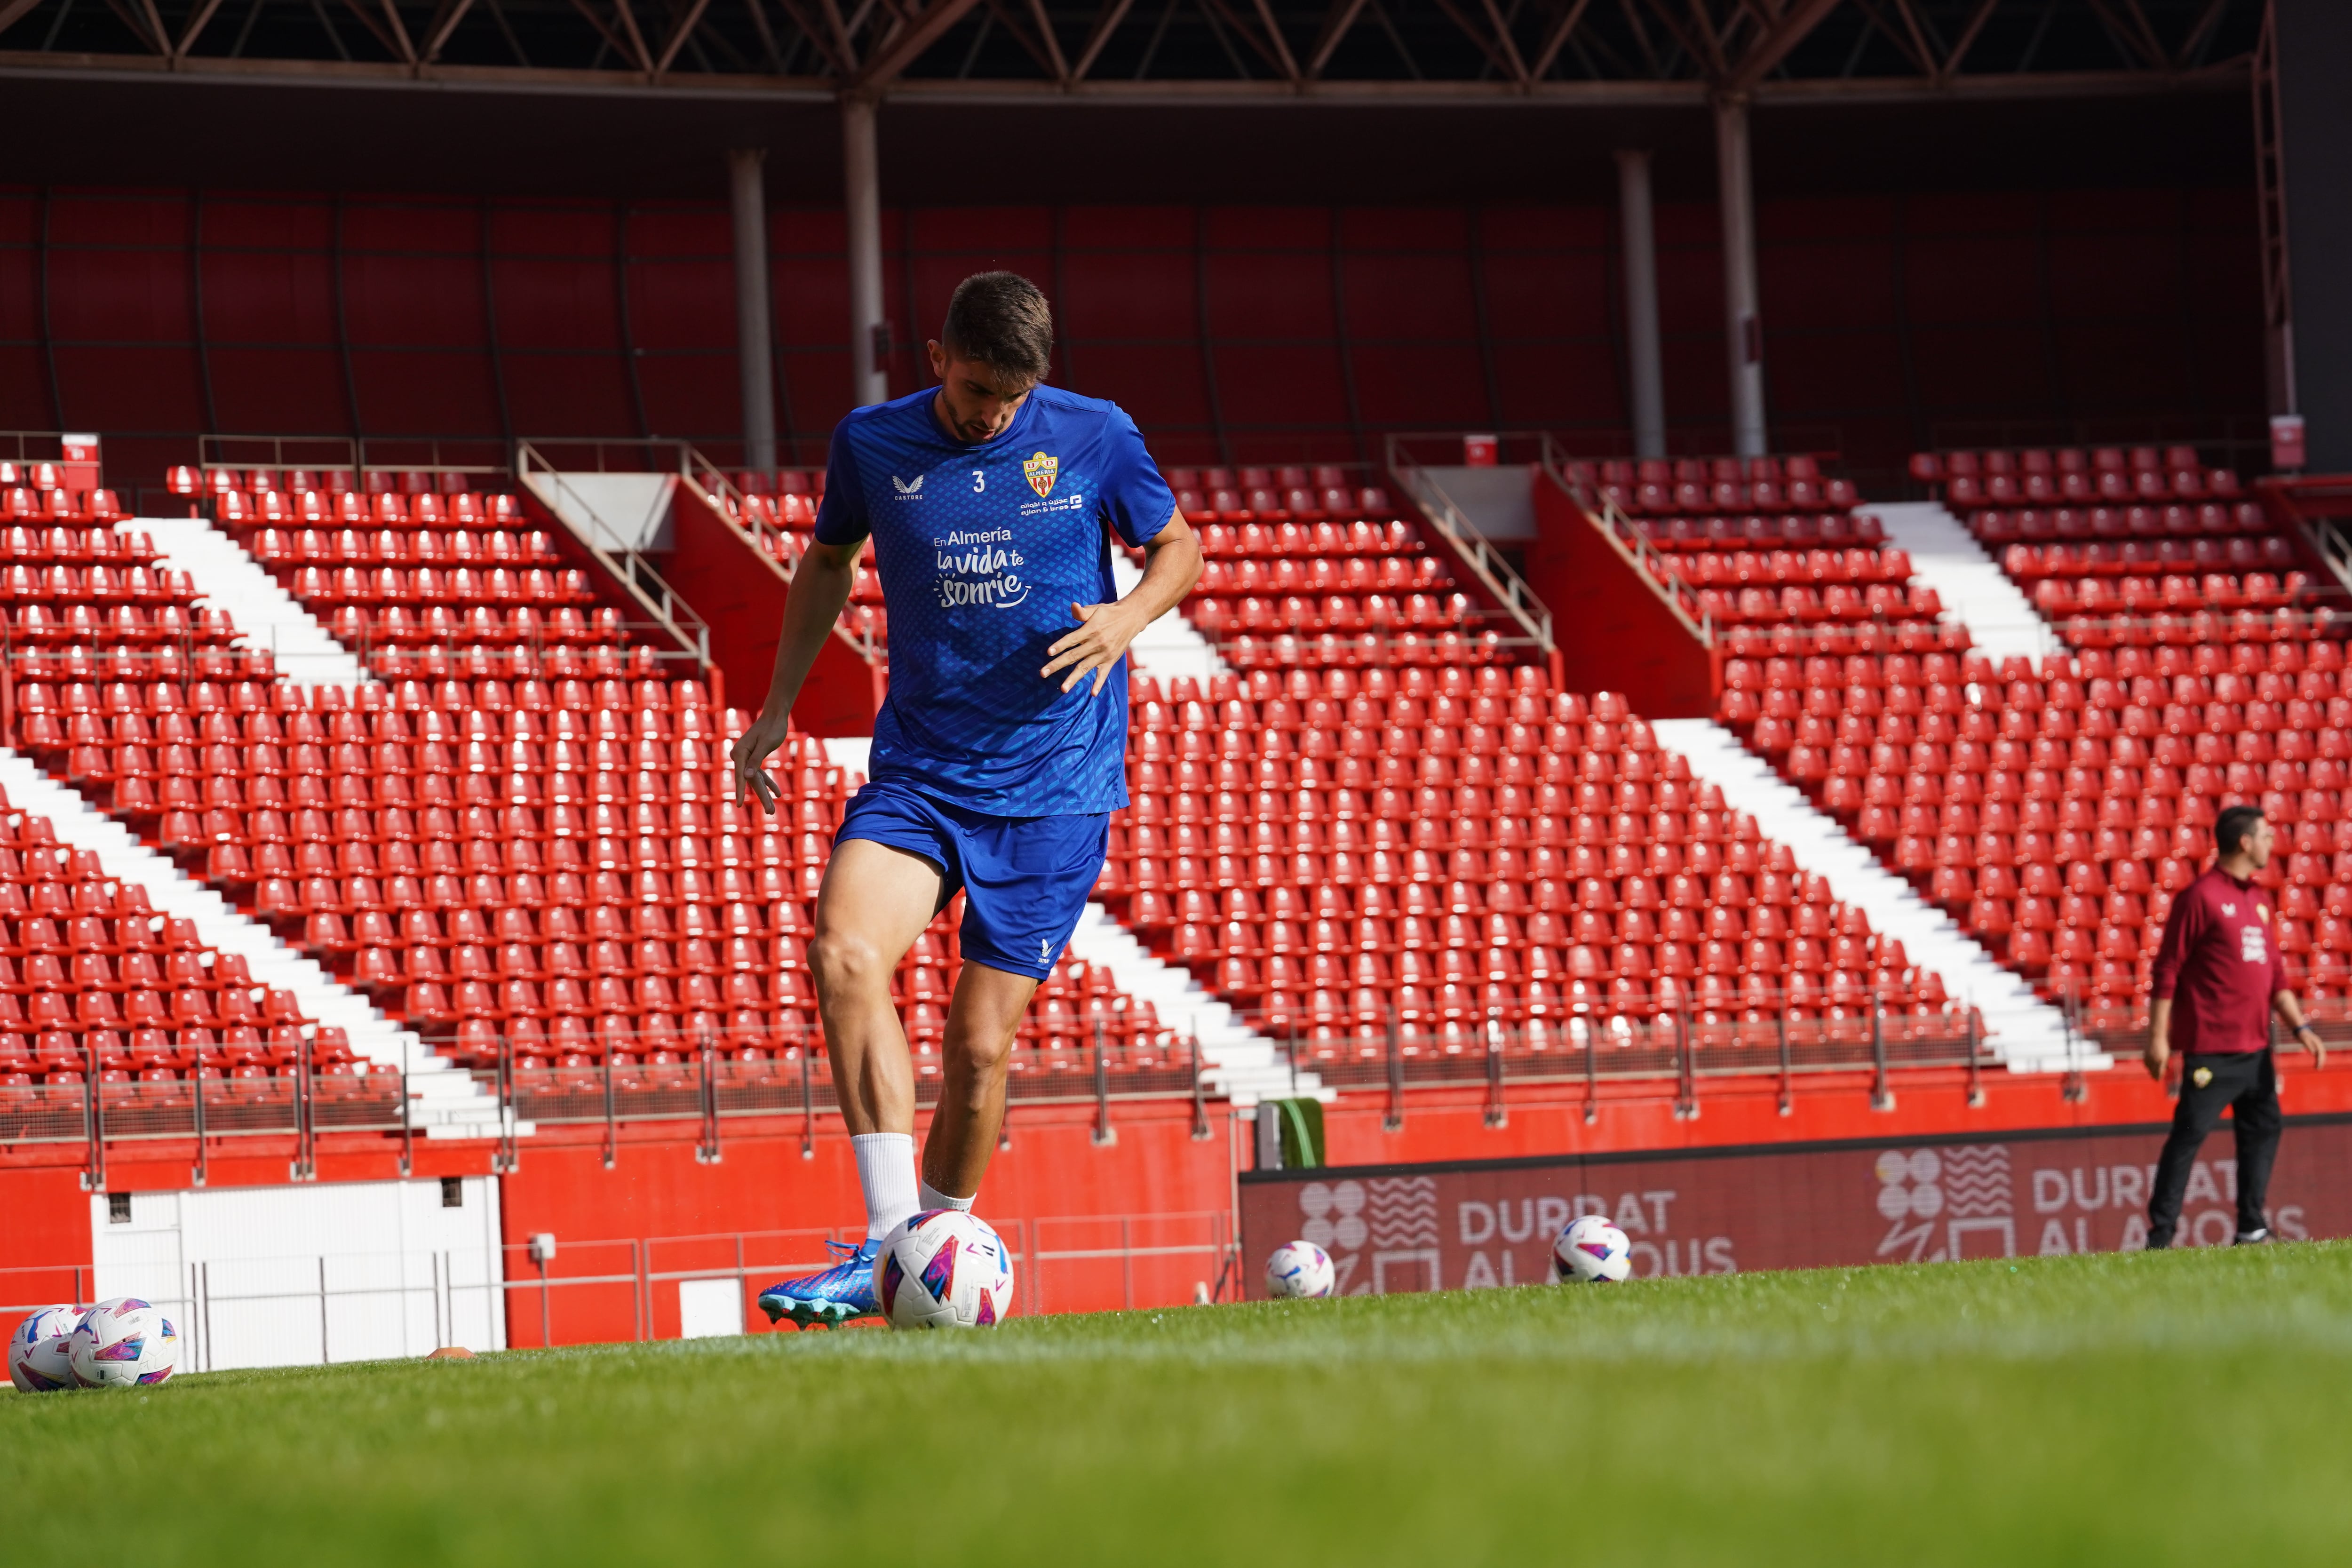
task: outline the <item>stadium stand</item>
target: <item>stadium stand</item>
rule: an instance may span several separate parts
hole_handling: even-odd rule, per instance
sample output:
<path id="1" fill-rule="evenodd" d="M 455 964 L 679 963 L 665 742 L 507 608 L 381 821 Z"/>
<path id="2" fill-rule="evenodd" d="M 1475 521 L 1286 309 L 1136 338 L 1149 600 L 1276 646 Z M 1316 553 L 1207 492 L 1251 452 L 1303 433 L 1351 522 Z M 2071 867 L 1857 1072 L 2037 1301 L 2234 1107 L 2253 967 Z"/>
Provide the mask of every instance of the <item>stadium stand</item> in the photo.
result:
<path id="1" fill-rule="evenodd" d="M 2262 805 L 2291 848 L 2263 874 L 2281 898 L 2281 944 L 2325 1014 L 2343 1008 L 2352 877 L 2337 878 L 2344 755 L 2340 595 L 2315 590 L 2292 538 L 2275 530 L 2230 471 L 2204 467 L 2190 448 L 1920 454 L 1911 472 L 1972 510 L 1968 522 L 2075 651 L 2032 658 L 1945 652 L 1727 659 L 1718 716 L 1999 955 L 2095 1028 L 2144 1019 L 2150 966 L 2171 897 L 2201 869 L 2217 811 L 2237 800 Z"/>
<path id="2" fill-rule="evenodd" d="M 1888 546 L 1876 518 L 1854 510 L 1856 497 L 1850 480 L 1822 474 L 1819 457 L 1797 453 L 1784 458 L 1569 462 L 1563 476 L 1633 551 L 1645 573 L 1682 602 L 1689 617 L 1737 654 L 1906 650 L 1960 646 L 1961 628 L 1938 622 L 1945 613 L 1935 588 L 1915 581 L 1906 552 Z"/>
<path id="3" fill-rule="evenodd" d="M 1396 1033 L 1406 1054 L 1482 1054 L 1495 1034 L 1509 1052 L 1534 1055 L 1687 1026 L 1759 1046 L 1787 1024 L 1813 1040 L 1867 1039 L 1874 1020 L 1905 1039 L 1965 1034 L 1940 975 L 1922 971 L 1729 806 L 1613 694 L 1558 691 L 1539 666 L 1518 662 L 1414 524 L 1395 518 L 1378 490 L 1194 488 L 1181 469 L 1170 476 L 1183 506 L 1202 505 L 1206 571 L 1186 615 L 1230 663 L 1227 674 L 1131 682 L 1130 807 L 1117 816 L 1103 891 L 1132 929 L 1323 1069 L 1380 1056 Z"/>
<path id="4" fill-rule="evenodd" d="M 717 710 L 703 679 L 657 679 L 652 649 L 628 643 L 621 618 L 540 534 L 467 526 L 522 518 L 512 495 L 472 491 L 464 474 L 335 475 L 180 468 L 172 488 L 205 501 L 347 643 L 368 648 L 383 683 L 305 687 L 272 679 L 266 655 L 164 650 L 128 662 L 121 648 L 24 650 L 14 663 L 19 744 L 458 1061 L 483 1070 L 572 1071 L 614 1061 L 633 1090 L 706 1046 L 724 1053 L 741 1079 L 800 1057 L 819 1028 L 803 952 L 811 910 L 842 803 L 859 783 L 801 734 L 779 761 L 785 811 L 771 822 L 735 804 L 726 752 L 748 716 Z M 1157 1068 L 1175 1048 L 1150 1004 L 1125 994 L 1104 968 L 1065 956 L 1024 1021 L 1020 1069 L 1066 1070 L 1099 1043 L 1112 1070 Z M 959 962 L 951 906 L 912 951 L 895 983 L 923 1069 L 931 1074 Z M 430 575 L 436 557 L 519 563 Z M 551 590 L 565 600 L 542 616 L 529 597 Z M 236 631 L 218 616 L 207 623 L 225 645 Z"/>
<path id="5" fill-rule="evenodd" d="M 242 955 L 217 952 L 199 940 L 193 921 L 162 915 L 143 887 L 107 877 L 93 853 L 61 846 L 50 819 L 13 809 L 0 797 L 0 1087 L 76 1087 L 89 1079 L 163 1088 L 194 1076 L 233 1079 L 262 1095 L 312 1058 L 329 1074 L 364 1075 L 341 1028 L 318 1028 L 289 992 L 256 984 Z"/>
<path id="6" fill-rule="evenodd" d="M 427 644 L 500 647 L 621 643 L 622 610 L 600 597 L 547 533 L 530 525 L 516 495 L 467 489 L 481 476 L 461 473 L 191 468 L 173 468 L 168 483 L 173 493 L 208 498 L 216 521 L 353 652 Z"/>

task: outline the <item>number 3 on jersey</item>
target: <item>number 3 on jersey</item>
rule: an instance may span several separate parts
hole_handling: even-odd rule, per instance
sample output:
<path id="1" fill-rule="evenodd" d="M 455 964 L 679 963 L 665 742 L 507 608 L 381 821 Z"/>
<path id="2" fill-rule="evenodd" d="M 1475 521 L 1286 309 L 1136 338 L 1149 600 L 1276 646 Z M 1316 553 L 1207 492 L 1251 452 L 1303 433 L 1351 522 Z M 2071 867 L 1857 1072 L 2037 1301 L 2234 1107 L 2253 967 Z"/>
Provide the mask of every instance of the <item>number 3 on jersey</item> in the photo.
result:
<path id="1" fill-rule="evenodd" d="M 983 493 L 985 489 L 985 475 L 984 470 L 976 469 L 972 471 L 975 493 Z"/>

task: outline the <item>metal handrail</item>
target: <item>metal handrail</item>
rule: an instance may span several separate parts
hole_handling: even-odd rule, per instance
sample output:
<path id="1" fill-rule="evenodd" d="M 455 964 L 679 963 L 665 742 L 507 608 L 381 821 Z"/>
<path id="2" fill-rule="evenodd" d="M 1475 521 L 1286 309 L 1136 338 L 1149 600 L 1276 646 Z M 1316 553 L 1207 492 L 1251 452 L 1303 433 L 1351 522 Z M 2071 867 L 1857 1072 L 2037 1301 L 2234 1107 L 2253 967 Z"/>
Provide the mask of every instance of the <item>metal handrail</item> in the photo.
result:
<path id="1" fill-rule="evenodd" d="M 1718 639 L 1713 618 L 1674 566 L 1670 557 L 1659 551 L 1613 500 L 1596 491 L 1589 491 L 1570 471 L 1566 456 L 1547 434 L 1543 440 L 1538 470 L 1560 489 L 1627 566 L 1633 569 L 1674 616 L 1705 647 L 1713 648 Z"/>
<path id="2" fill-rule="evenodd" d="M 2302 518 L 2303 532 L 2341 585 L 2352 590 L 2352 537 L 2342 525 L 2342 520 L 2331 517 L 2314 516 Z"/>
<path id="3" fill-rule="evenodd" d="M 2330 477 L 2290 479 L 2267 479 L 2257 480 L 2252 489 L 2274 520 L 2281 511 L 2286 513 L 2342 587 L 2352 590 L 2352 482 Z"/>
<path id="4" fill-rule="evenodd" d="M 367 439 L 331 436 L 207 433 L 198 437 L 198 469 L 257 468 L 351 472 L 361 476 L 372 471 L 505 475 L 510 471 L 504 464 L 444 462 L 438 457 L 442 437 L 378 437 L 377 447 L 425 447 L 429 455 L 424 461 L 370 462 Z M 233 457 L 226 450 L 232 445 L 267 447 L 271 455 L 266 461 Z M 451 443 L 479 451 L 495 449 L 499 444 L 492 439 L 448 437 Z M 287 456 L 289 447 L 337 454 L 316 458 Z"/>
<path id="5" fill-rule="evenodd" d="M 1385 442 L 1388 469 L 1433 528 L 1451 544 L 1474 574 L 1505 609 L 1549 655 L 1556 649 L 1551 614 L 1516 570 L 1499 554 L 1425 469 L 1407 453 L 1400 437 L 1391 435 Z"/>
<path id="6" fill-rule="evenodd" d="M 568 530 L 591 553 L 599 564 L 641 604 L 683 649 L 692 652 L 706 666 L 711 659 L 709 632 L 707 623 L 677 594 L 640 551 L 621 542 L 617 532 L 530 442 L 519 441 L 514 472 L 519 479 L 528 485 L 534 471 L 544 475 L 546 484 L 570 497 L 605 538 L 602 542 L 562 517 Z"/>
<path id="7" fill-rule="evenodd" d="M 682 484 L 724 521 L 744 534 L 771 570 L 788 584 L 794 575 L 803 552 L 797 536 L 768 522 L 748 502 L 742 491 L 715 465 L 690 444 L 679 442 L 679 475 Z M 887 664 L 887 649 L 869 634 L 851 627 L 837 619 L 831 630 L 871 667 Z"/>

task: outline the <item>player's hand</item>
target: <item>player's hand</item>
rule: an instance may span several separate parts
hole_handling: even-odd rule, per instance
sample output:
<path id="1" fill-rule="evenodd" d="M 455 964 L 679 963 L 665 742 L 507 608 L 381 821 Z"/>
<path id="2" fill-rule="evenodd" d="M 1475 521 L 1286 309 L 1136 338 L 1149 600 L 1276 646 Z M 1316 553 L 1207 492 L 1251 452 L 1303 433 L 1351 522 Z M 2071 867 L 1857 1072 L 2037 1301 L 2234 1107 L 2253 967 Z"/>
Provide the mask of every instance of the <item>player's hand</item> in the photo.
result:
<path id="1" fill-rule="evenodd" d="M 2152 1034 L 2143 1053 L 2143 1060 L 2152 1079 L 2162 1082 L 2170 1055 L 2168 1040 Z"/>
<path id="2" fill-rule="evenodd" d="M 2307 1047 L 2314 1058 L 2315 1070 L 2325 1070 L 2327 1052 L 2315 1029 L 2307 1022 L 2297 1028 L 2298 1037 L 2307 1033 L 2310 1038 Z"/>
<path id="3" fill-rule="evenodd" d="M 1049 679 L 1065 668 L 1069 672 L 1060 685 L 1064 693 L 1071 690 L 1090 670 L 1094 677 L 1090 696 L 1099 694 L 1113 668 L 1139 630 L 1121 604 L 1112 603 L 1086 605 L 1072 603 L 1073 616 L 1081 623 L 1080 628 L 1055 642 L 1048 650 L 1052 658 L 1040 675 Z"/>
<path id="4" fill-rule="evenodd" d="M 763 710 L 730 749 L 739 805 L 756 799 L 771 816 L 776 814 L 779 793 L 776 782 L 764 767 L 765 759 L 783 743 L 789 734 L 789 714 L 772 716 Z"/>

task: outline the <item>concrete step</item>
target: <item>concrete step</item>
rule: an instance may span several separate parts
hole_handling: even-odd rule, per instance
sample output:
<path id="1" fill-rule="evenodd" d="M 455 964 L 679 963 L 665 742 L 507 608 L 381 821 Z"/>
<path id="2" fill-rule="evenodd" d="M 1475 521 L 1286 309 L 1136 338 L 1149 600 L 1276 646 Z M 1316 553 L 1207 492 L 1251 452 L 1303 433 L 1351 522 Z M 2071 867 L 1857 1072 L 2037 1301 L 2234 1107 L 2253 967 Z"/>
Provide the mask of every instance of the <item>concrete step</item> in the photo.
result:
<path id="1" fill-rule="evenodd" d="M 143 887 L 159 914 L 190 920 L 205 945 L 244 957 L 257 984 L 290 990 L 304 1014 L 319 1023 L 343 1028 L 355 1053 L 373 1066 L 408 1072 L 412 1089 L 433 1103 L 492 1103 L 480 1088 L 368 1001 L 310 959 L 287 947 L 268 926 L 243 913 L 215 890 L 187 875 L 169 857 L 139 842 L 126 826 L 95 809 L 79 793 L 47 775 L 27 756 L 0 748 L 0 784 L 14 810 L 48 817 L 61 844 L 95 853 L 106 876 Z"/>
<path id="2" fill-rule="evenodd" d="M 1981 1009 L 1991 1047 L 2013 1068 L 2036 1072 L 2110 1066 L 2104 1054 L 2087 1053 L 2070 1060 L 2070 1037 L 2062 1011 L 2036 997 L 2025 979 L 2006 967 L 1892 870 L 1726 728 L 1709 720 L 1664 720 L 1653 724 L 1660 745 L 1685 755 L 1696 778 L 1718 784 L 1736 808 L 1753 813 L 1763 834 L 1789 847 L 1801 869 L 1824 876 L 1836 898 L 1866 912 L 1874 930 L 1901 940 L 1911 961 L 1939 973 L 1954 999 Z"/>
<path id="3" fill-rule="evenodd" d="M 2031 658 L 2066 650 L 2053 630 L 1957 516 L 1937 502 L 1874 504 L 1858 510 L 1878 518 L 1891 545 L 1904 549 L 1911 558 L 1914 580 L 1934 587 L 1949 617 L 1967 624 L 1974 647 L 1995 659 L 2016 654 Z"/>
<path id="4" fill-rule="evenodd" d="M 282 678 L 302 684 L 354 687 L 370 679 L 357 659 L 233 538 L 205 520 L 195 518 L 137 519 L 118 524 L 118 531 L 149 532 L 163 553 L 162 566 L 188 573 L 198 595 L 215 608 L 226 613 L 247 644 L 272 651 Z"/>

